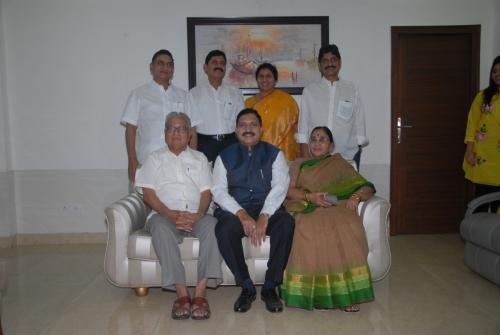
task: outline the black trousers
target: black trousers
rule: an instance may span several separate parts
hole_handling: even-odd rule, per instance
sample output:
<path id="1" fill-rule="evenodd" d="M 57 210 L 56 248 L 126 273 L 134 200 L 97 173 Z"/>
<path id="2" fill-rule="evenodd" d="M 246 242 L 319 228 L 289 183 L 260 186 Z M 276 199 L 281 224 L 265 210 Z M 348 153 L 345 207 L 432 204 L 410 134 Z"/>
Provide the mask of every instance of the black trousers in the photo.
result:
<path id="1" fill-rule="evenodd" d="M 230 145 L 237 142 L 237 139 L 234 133 L 223 136 L 225 137 L 218 139 L 217 140 L 215 134 L 214 136 L 201 134 L 197 134 L 198 145 L 197 150 L 205 154 L 209 162 L 215 162 L 215 160 L 221 151 Z"/>
<path id="2" fill-rule="evenodd" d="M 217 208 L 213 214 L 218 220 L 215 230 L 219 248 L 223 258 L 235 277 L 236 284 L 239 285 L 244 281 L 250 277 L 244 256 L 242 244 L 242 239 L 245 235 L 241 222 L 235 215 L 227 211 Z M 279 284 L 282 282 L 284 272 L 288 259 L 292 244 L 294 228 L 294 220 L 288 212 L 281 206 L 269 219 L 268 226 L 266 232 L 270 239 L 270 254 L 265 277 L 265 281 L 273 281 Z M 257 219 L 263 205 L 259 206 L 250 206 L 245 209 L 252 218 Z"/>

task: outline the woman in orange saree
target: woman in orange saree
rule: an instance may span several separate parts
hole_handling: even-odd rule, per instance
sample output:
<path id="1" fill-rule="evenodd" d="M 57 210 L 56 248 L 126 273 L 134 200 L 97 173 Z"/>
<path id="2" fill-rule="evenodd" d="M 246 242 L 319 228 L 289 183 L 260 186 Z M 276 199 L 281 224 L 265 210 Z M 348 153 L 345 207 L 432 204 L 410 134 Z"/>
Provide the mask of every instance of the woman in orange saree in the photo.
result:
<path id="1" fill-rule="evenodd" d="M 261 139 L 276 146 L 282 150 L 287 160 L 292 161 L 297 157 L 298 147 L 294 137 L 297 128 L 299 109 L 293 97 L 287 93 L 274 88 L 278 79 L 278 71 L 274 65 L 267 63 L 263 63 L 256 69 L 256 79 L 259 89 L 259 93 L 245 101 L 245 107 L 257 110 L 262 119 L 263 133 Z"/>

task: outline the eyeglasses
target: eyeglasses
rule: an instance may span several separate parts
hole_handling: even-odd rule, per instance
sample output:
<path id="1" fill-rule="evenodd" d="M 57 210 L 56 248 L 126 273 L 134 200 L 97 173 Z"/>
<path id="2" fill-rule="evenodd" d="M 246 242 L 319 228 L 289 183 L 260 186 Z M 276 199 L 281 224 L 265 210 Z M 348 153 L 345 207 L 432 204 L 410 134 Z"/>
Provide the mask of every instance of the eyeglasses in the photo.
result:
<path id="1" fill-rule="evenodd" d="M 328 137 L 324 136 L 319 136 L 321 137 L 311 137 L 310 139 L 310 143 L 318 142 L 321 143 L 330 143 L 330 139 Z"/>
<path id="2" fill-rule="evenodd" d="M 167 127 L 166 130 L 168 133 L 173 134 L 173 133 L 186 134 L 188 132 L 189 128 L 185 126 L 180 126 L 182 127 Z"/>

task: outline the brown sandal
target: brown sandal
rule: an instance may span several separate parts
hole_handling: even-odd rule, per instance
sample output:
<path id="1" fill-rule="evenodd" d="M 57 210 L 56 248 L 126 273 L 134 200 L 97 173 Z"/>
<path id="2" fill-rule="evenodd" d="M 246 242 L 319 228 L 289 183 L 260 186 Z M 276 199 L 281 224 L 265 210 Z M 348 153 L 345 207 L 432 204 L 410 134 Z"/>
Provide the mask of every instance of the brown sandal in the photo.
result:
<path id="1" fill-rule="evenodd" d="M 211 313 L 209 305 L 207 299 L 203 297 L 193 297 L 191 307 L 191 318 L 195 320 L 205 320 L 209 318 Z M 198 313 L 201 312 L 201 314 Z"/>
<path id="2" fill-rule="evenodd" d="M 191 308 L 191 300 L 189 296 L 184 296 L 175 300 L 175 301 L 173 305 L 171 315 L 172 319 L 179 320 L 187 319 L 190 317 L 191 313 L 190 314 Z"/>

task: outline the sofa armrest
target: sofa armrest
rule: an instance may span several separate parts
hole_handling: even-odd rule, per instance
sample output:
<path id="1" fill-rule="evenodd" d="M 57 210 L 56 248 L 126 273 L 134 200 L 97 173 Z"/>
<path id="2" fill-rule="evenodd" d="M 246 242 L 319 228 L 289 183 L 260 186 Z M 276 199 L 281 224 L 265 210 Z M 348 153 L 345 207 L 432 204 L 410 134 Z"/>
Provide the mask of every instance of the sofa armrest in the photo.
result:
<path id="1" fill-rule="evenodd" d="M 130 194 L 120 200 L 113 203 L 105 209 L 105 218 L 108 228 L 107 242 L 104 267 L 108 280 L 118 286 L 123 286 L 128 284 L 128 258 L 127 251 L 129 236 L 135 231 L 143 228 L 147 216 L 148 210 L 140 198 L 135 194 Z"/>
<path id="2" fill-rule="evenodd" d="M 389 219 L 390 203 L 386 200 L 378 196 L 374 196 L 367 201 L 359 203 L 358 212 L 361 217 L 365 229 L 369 252 L 368 257 L 368 262 L 372 276 L 372 280 L 377 281 L 382 279 L 388 274 L 391 264 L 391 257 L 389 241 Z"/>
<path id="3" fill-rule="evenodd" d="M 478 207 L 484 204 L 500 200 L 500 192 L 495 192 L 487 194 L 476 198 L 469 202 L 467 208 L 468 208 L 466 212 L 465 217 L 466 217 L 472 214 L 476 209 Z"/>

